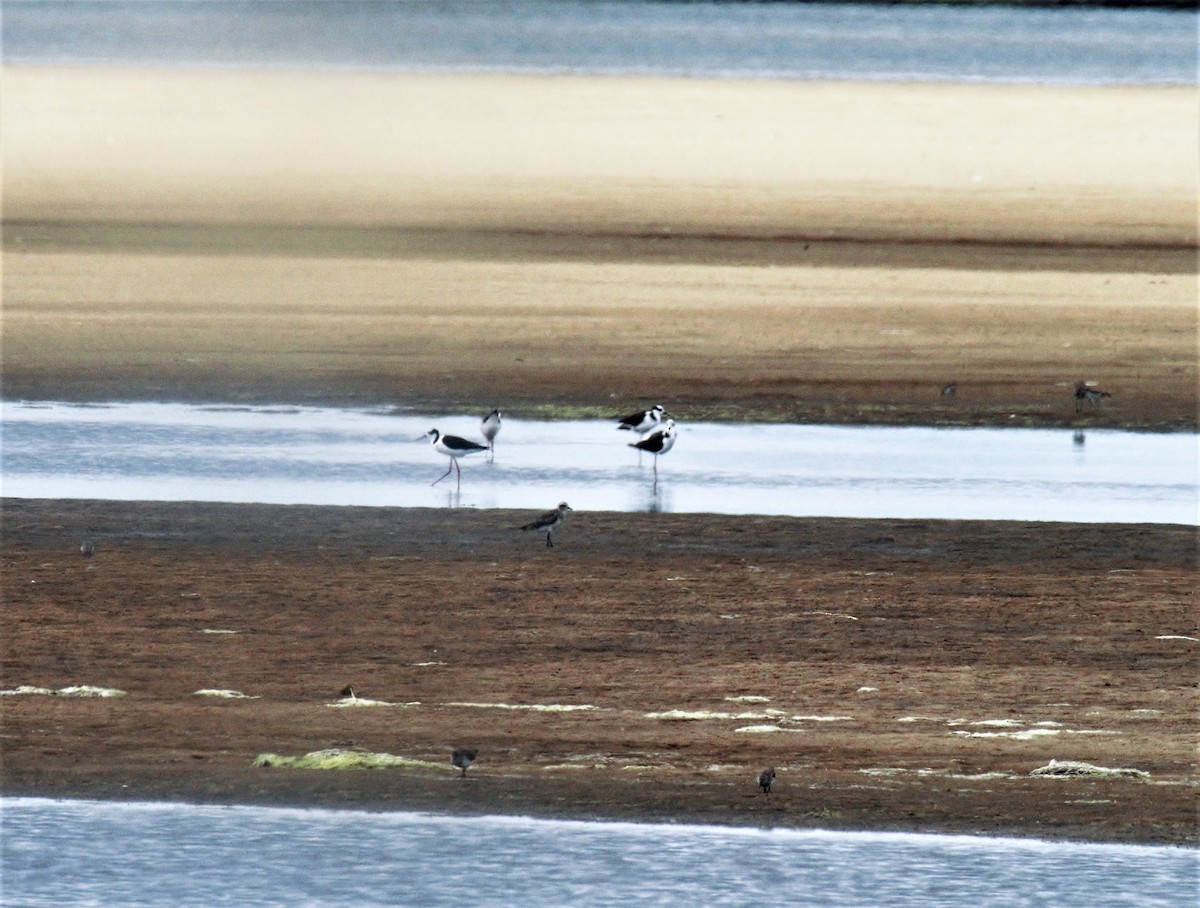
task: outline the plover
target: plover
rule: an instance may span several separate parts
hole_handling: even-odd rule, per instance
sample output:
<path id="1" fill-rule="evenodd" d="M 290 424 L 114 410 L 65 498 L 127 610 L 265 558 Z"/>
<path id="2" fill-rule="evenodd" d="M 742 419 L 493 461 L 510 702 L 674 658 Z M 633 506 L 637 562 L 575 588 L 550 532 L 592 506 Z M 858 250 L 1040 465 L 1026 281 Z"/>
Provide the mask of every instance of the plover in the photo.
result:
<path id="1" fill-rule="evenodd" d="M 481 418 L 481 433 L 487 442 L 490 454 L 488 458 L 494 458 L 494 441 L 501 429 L 502 419 L 502 415 L 500 409 L 495 409 Z"/>
<path id="2" fill-rule="evenodd" d="M 477 755 L 477 750 L 473 749 L 455 749 L 452 754 L 452 762 L 454 766 L 460 768 L 462 777 L 466 776 L 468 767 L 474 762 Z"/>
<path id="3" fill-rule="evenodd" d="M 772 767 L 762 770 L 758 777 L 758 785 L 762 790 L 765 795 L 769 796 L 776 777 L 775 768 Z"/>
<path id="4" fill-rule="evenodd" d="M 637 442 L 629 444 L 630 446 L 654 455 L 654 477 L 657 482 L 657 461 L 658 457 L 670 451 L 675 443 L 676 437 L 675 424 L 673 420 L 667 420 L 664 427 L 648 434 Z"/>
<path id="5" fill-rule="evenodd" d="M 435 450 L 450 457 L 450 466 L 446 472 L 430 485 L 435 485 L 448 476 L 454 471 L 458 470 L 458 483 L 461 487 L 461 469 L 458 465 L 458 458 L 471 454 L 489 450 L 486 446 L 452 435 L 443 435 L 435 427 L 426 434 Z"/>
<path id="6" fill-rule="evenodd" d="M 573 510 L 566 502 L 560 502 L 556 509 L 544 513 L 529 523 L 520 528 L 525 531 L 536 530 L 545 530 L 547 547 L 553 547 L 551 536 L 553 529 L 563 523 L 566 513 Z"/>
<path id="7" fill-rule="evenodd" d="M 80 546 L 80 553 L 85 558 L 91 558 L 95 552 L 95 543 L 91 540 L 85 540 Z"/>

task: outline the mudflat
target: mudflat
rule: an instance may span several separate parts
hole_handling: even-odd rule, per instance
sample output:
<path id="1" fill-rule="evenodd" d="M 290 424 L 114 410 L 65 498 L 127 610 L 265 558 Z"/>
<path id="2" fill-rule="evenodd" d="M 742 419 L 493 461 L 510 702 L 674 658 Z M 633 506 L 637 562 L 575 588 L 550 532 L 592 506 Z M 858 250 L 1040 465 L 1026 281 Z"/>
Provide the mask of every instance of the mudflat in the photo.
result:
<path id="1" fill-rule="evenodd" d="M 529 512 L 8 500 L 4 504 L 5 649 L 0 688 L 44 691 L 3 696 L 5 793 L 457 811 L 859 829 L 947 831 L 1165 843 L 1197 842 L 1194 743 L 1200 720 L 1196 674 L 1196 535 L 1193 527 L 833 520 L 654 514 L 575 513 L 549 549 L 541 536 L 518 531 Z M 283 769 L 280 759 L 337 749 L 420 761 L 379 770 Z M 449 760 L 454 747 L 476 748 L 479 756 L 464 780 Z M 1088 764 L 1084 775 L 1035 776 L 1054 761 Z M 65 696 L 79 684 L 125 692 L 113 698 Z M 779 776 L 769 798 L 754 783 L 767 765 Z M 84 538 L 96 541 L 90 560 L 77 550 Z"/>

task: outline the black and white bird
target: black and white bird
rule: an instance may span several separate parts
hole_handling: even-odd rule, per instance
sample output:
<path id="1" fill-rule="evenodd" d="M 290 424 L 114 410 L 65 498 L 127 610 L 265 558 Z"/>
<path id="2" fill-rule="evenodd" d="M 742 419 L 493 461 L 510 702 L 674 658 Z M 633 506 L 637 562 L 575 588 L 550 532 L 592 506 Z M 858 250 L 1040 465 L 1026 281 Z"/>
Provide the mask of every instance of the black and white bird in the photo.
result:
<path id="1" fill-rule="evenodd" d="M 502 427 L 502 415 L 500 409 L 495 409 L 481 418 L 481 433 L 487 442 L 491 458 L 494 458 L 494 442 Z"/>
<path id="2" fill-rule="evenodd" d="M 652 431 L 637 442 L 629 444 L 630 446 L 654 455 L 654 471 L 655 481 L 657 481 L 657 461 L 658 457 L 670 451 L 675 443 L 676 437 L 675 424 L 673 420 L 668 419 L 662 428 Z"/>
<path id="3" fill-rule="evenodd" d="M 1077 382 L 1075 389 L 1075 413 L 1081 413 L 1085 404 L 1090 403 L 1097 406 L 1103 398 L 1112 397 L 1111 393 L 1099 389 L 1092 386 L 1086 382 Z"/>
<path id="4" fill-rule="evenodd" d="M 91 558 L 95 553 L 95 543 L 91 540 L 85 540 L 80 546 L 80 553 L 85 558 Z"/>
<path id="5" fill-rule="evenodd" d="M 544 513 L 529 523 L 520 528 L 525 531 L 536 530 L 545 530 L 547 547 L 553 547 L 551 536 L 552 530 L 564 522 L 566 513 L 573 510 L 566 502 L 560 502 L 556 509 Z"/>
<path id="6" fill-rule="evenodd" d="M 762 790 L 765 795 L 769 796 L 776 777 L 775 768 L 772 767 L 762 770 L 758 777 L 758 785 Z"/>
<path id="7" fill-rule="evenodd" d="M 455 749 L 452 754 L 452 762 L 454 766 L 460 769 L 462 777 L 466 776 L 468 767 L 474 762 L 477 755 L 477 750 L 473 749 Z"/>
<path id="8" fill-rule="evenodd" d="M 458 458 L 471 454 L 488 450 L 487 446 L 452 435 L 443 435 L 435 427 L 426 434 L 435 450 L 450 457 L 450 466 L 446 472 L 430 485 L 435 485 L 456 469 L 458 473 L 458 484 L 461 485 L 461 469 L 458 465 Z"/>
<path id="9" fill-rule="evenodd" d="M 635 413 L 619 418 L 617 429 L 632 431 L 643 434 L 648 432 L 660 425 L 665 413 L 664 406 L 656 405 L 650 409 Z"/>

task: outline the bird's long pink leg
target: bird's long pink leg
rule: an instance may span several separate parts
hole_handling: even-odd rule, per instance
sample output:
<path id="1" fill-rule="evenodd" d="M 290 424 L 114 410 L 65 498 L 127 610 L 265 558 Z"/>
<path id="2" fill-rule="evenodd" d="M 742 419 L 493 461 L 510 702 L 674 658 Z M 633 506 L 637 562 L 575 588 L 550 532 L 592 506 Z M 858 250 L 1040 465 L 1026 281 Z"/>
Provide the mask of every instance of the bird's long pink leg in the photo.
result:
<path id="1" fill-rule="evenodd" d="M 448 468 L 447 472 L 434 481 L 431 485 L 435 485 L 451 474 L 455 463 L 454 458 L 450 458 L 450 468 Z"/>

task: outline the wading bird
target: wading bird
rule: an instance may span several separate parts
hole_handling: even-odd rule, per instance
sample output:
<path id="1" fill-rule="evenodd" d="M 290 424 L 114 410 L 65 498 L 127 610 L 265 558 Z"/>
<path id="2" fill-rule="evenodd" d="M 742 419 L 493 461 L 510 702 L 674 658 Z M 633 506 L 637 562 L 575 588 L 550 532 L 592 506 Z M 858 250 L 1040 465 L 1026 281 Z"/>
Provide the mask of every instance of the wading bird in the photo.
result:
<path id="1" fill-rule="evenodd" d="M 654 455 L 654 470 L 655 484 L 657 481 L 657 461 L 658 457 L 670 451 L 676 440 L 675 424 L 673 420 L 667 420 L 664 427 L 652 432 L 630 446 Z"/>
<path id="2" fill-rule="evenodd" d="M 494 440 L 501 430 L 502 416 L 500 409 L 493 409 L 490 413 L 486 414 L 481 420 L 481 433 L 487 442 L 489 450 L 489 459 L 494 459 Z"/>
<path id="3" fill-rule="evenodd" d="M 665 410 L 662 405 L 656 405 L 651 409 L 630 414 L 619 418 L 617 429 L 633 431 L 639 433 L 645 433 L 655 428 L 661 423 Z"/>
<path id="4" fill-rule="evenodd" d="M 433 447 L 441 453 L 450 457 L 450 465 L 446 473 L 441 476 L 430 485 L 435 485 L 454 471 L 457 471 L 458 485 L 461 486 L 461 469 L 458 465 L 458 458 L 471 454 L 488 450 L 486 446 L 452 435 L 443 435 L 435 428 L 426 433 L 425 437 L 429 438 Z"/>

